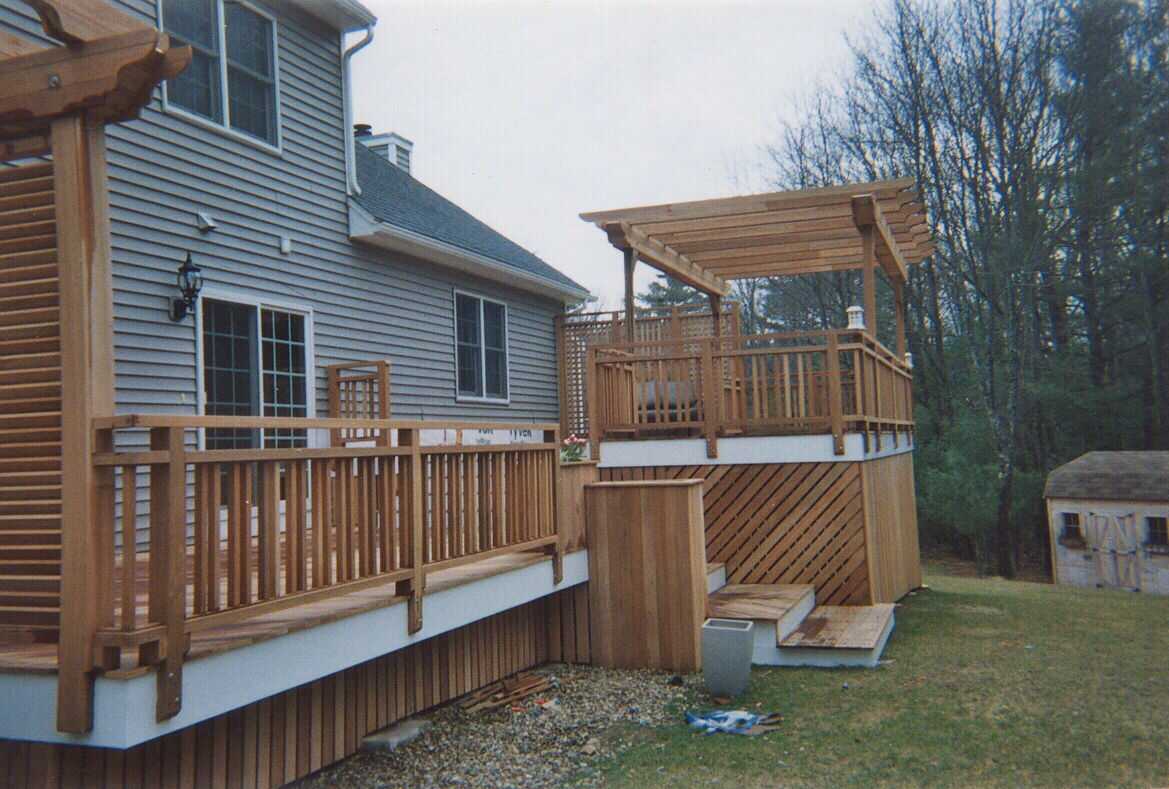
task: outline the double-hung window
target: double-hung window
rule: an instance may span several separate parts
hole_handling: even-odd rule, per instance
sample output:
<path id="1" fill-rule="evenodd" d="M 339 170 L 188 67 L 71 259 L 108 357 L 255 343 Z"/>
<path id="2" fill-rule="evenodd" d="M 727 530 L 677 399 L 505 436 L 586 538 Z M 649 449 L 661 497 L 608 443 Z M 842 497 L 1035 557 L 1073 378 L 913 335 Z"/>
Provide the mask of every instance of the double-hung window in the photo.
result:
<path id="1" fill-rule="evenodd" d="M 309 415 L 309 382 L 308 315 L 304 313 L 208 298 L 203 298 L 202 305 L 203 401 L 205 414 L 229 416 L 304 417 Z M 205 438 L 207 449 L 305 447 L 307 443 L 306 431 L 298 429 L 221 429 L 207 429 Z"/>
<path id="2" fill-rule="evenodd" d="M 473 295 L 456 292 L 455 299 L 457 393 L 459 399 L 476 399 L 506 401 L 509 395 L 507 342 L 507 310 L 504 304 Z"/>
<path id="3" fill-rule="evenodd" d="M 278 146 L 278 109 L 276 69 L 276 27 L 272 19 L 246 3 L 235 0 L 161 0 L 162 26 L 178 45 L 191 45 L 193 53 L 192 62 L 183 72 L 167 81 L 164 94 L 168 108 L 177 108 L 200 119 L 229 129 L 272 146 Z"/>

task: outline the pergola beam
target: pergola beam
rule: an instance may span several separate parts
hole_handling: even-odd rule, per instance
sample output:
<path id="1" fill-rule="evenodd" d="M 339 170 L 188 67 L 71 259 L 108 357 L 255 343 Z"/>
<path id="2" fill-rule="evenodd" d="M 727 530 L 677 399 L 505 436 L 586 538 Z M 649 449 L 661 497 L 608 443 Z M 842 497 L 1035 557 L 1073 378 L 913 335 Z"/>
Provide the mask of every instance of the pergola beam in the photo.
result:
<path id="1" fill-rule="evenodd" d="M 726 296 L 730 291 L 730 285 L 725 280 L 705 270 L 685 256 L 678 253 L 655 239 L 651 238 L 638 228 L 626 222 L 618 223 L 623 237 L 630 248 L 636 251 L 641 260 L 680 281 L 709 295 Z"/>
<path id="2" fill-rule="evenodd" d="M 889 278 L 896 278 L 903 282 L 907 280 L 908 270 L 906 262 L 873 194 L 853 196 L 852 203 L 854 220 L 858 229 L 864 230 L 871 227 L 886 254 L 877 256 Z"/>
<path id="3" fill-rule="evenodd" d="M 117 35 L 84 45 L 46 48 L 0 61 L 0 137 L 13 137 L 44 129 L 50 119 L 84 111 L 90 121 L 101 123 L 132 118 L 149 99 L 155 84 L 182 71 L 191 59 L 191 47 L 171 48 L 169 36 L 151 28 L 140 25 L 138 30 Z"/>
<path id="4" fill-rule="evenodd" d="M 788 208 L 817 207 L 838 203 L 842 197 L 861 192 L 877 194 L 883 198 L 894 198 L 901 192 L 913 186 L 915 182 L 910 177 L 857 185 L 836 186 L 748 196 L 656 205 L 611 211 L 593 212 L 581 215 L 584 220 L 600 224 L 626 222 L 638 224 L 649 222 L 712 217 L 755 212 L 773 212 Z"/>

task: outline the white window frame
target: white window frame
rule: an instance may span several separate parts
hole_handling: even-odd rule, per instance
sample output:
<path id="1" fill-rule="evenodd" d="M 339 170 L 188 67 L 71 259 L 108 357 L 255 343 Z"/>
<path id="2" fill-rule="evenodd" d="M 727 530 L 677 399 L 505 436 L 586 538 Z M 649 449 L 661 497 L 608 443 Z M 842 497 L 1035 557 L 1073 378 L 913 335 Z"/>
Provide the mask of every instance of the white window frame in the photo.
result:
<path id="1" fill-rule="evenodd" d="M 265 407 L 263 387 L 262 340 L 260 311 L 264 308 L 302 315 L 305 320 L 305 378 L 306 418 L 316 418 L 316 386 L 317 368 L 314 337 L 314 315 L 312 307 L 303 304 L 264 297 L 248 291 L 214 286 L 204 286 L 199 295 L 195 310 L 197 414 L 205 415 L 206 398 L 203 329 L 203 302 L 205 298 L 254 308 L 256 323 L 256 362 L 258 394 L 261 416 Z M 307 446 L 311 448 L 321 445 L 317 430 L 308 430 Z M 198 428 L 198 448 L 203 451 L 206 447 L 205 428 Z"/>
<path id="2" fill-rule="evenodd" d="M 511 356 L 510 345 L 510 310 L 505 302 L 476 292 L 453 288 L 452 302 L 454 365 L 454 383 L 456 402 L 481 403 L 510 405 L 512 391 L 510 371 Z M 458 313 L 457 300 L 460 295 L 479 300 L 480 356 L 480 371 L 483 396 L 464 395 L 460 393 L 458 378 Z M 486 395 L 486 352 L 484 310 L 483 306 L 487 301 L 503 308 L 503 322 L 505 361 L 505 379 L 507 395 L 504 399 Z"/>
<path id="3" fill-rule="evenodd" d="M 163 81 L 161 85 L 163 110 L 168 114 L 181 118 L 193 124 L 278 156 L 283 156 L 282 116 L 278 27 L 276 17 L 246 0 L 233 0 L 245 8 L 268 20 L 271 24 L 273 69 L 275 144 L 233 128 L 230 123 L 230 99 L 228 95 L 228 71 L 226 45 L 226 24 L 223 0 L 215 0 L 218 28 L 220 92 L 222 123 L 216 122 L 169 102 L 167 81 Z M 156 9 L 159 29 L 165 31 L 165 24 L 163 16 L 163 0 L 156 0 Z"/>

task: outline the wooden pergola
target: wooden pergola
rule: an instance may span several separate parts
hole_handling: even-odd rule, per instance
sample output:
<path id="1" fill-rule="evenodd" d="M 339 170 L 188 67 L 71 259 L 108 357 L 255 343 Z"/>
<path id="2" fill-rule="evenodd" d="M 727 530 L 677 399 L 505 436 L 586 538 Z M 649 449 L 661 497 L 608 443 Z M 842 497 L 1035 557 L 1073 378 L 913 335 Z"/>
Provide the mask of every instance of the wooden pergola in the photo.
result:
<path id="1" fill-rule="evenodd" d="M 876 331 L 875 275 L 878 264 L 885 272 L 893 288 L 897 318 L 897 354 L 905 357 L 904 288 L 909 266 L 920 262 L 934 250 L 931 230 L 912 178 L 585 213 L 580 218 L 597 225 L 624 254 L 626 330 L 632 333 L 634 306 L 633 273 L 638 260 L 708 295 L 716 315 L 732 280 L 862 269 L 863 273 L 865 325 L 871 333 Z"/>
<path id="2" fill-rule="evenodd" d="M 41 292 L 56 301 L 55 312 L 42 323 L 18 326 L 14 312 L 5 346 L 60 369 L 59 394 L 10 404 L 9 417 L 59 419 L 60 444 L 45 447 L 35 461 L 60 467 L 60 525 L 44 525 L 24 538 L 51 540 L 59 528 L 60 564 L 58 655 L 58 729 L 81 734 L 93 726 L 93 670 L 100 660 L 96 641 L 104 540 L 113 541 L 113 533 L 99 534 L 94 526 L 99 502 L 114 495 L 112 478 L 101 479 L 90 459 L 96 451 L 112 449 L 96 445 L 91 420 L 114 412 L 112 285 L 104 125 L 136 118 L 160 82 L 181 72 L 192 58 L 190 46 L 172 46 L 169 36 L 100 0 L 24 0 L 39 15 L 45 34 L 60 44 L 49 46 L 0 31 L 0 161 L 24 165 L 0 168 L 0 209 L 5 213 L 0 241 L 7 293 Z M 159 674 L 159 713 L 175 714 L 181 678 L 173 647 Z M 171 644 L 182 644 L 183 632 L 172 633 Z M 51 157 L 50 163 L 28 163 L 37 157 Z M 18 514 L 35 519 L 41 509 Z"/>

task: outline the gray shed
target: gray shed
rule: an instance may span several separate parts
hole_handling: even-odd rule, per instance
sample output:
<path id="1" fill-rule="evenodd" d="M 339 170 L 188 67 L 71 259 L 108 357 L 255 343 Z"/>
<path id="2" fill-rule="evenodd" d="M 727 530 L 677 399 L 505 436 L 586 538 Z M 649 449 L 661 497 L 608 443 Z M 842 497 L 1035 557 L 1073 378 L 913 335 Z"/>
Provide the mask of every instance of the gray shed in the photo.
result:
<path id="1" fill-rule="evenodd" d="M 1054 582 L 1091 587 L 1111 587 L 1169 595 L 1169 452 L 1157 451 L 1089 452 L 1049 473 L 1045 488 Z"/>

